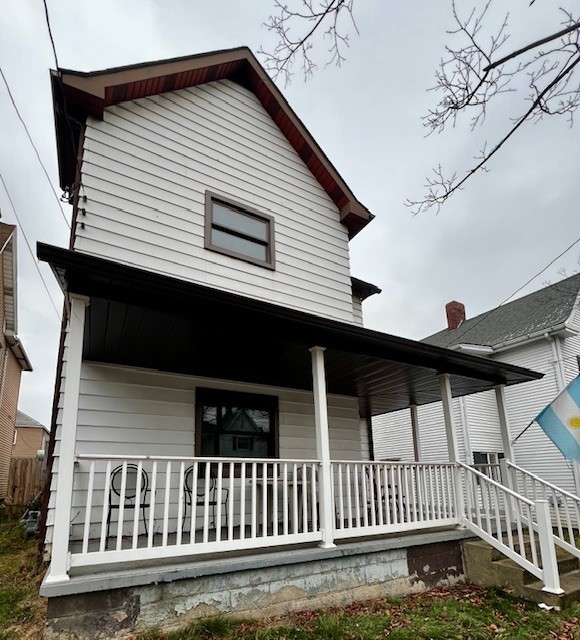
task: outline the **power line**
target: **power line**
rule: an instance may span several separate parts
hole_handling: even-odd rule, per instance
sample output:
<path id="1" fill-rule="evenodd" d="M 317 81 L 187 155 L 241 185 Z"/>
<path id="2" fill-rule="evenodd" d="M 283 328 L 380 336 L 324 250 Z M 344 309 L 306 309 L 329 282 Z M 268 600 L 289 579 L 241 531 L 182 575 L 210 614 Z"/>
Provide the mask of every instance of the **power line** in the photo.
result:
<path id="1" fill-rule="evenodd" d="M 57 55 L 56 48 L 51 28 L 49 14 L 46 0 L 43 0 L 44 7 L 45 11 L 45 15 L 49 36 L 51 42 L 55 60 L 57 70 L 60 68 Z"/>
<path id="2" fill-rule="evenodd" d="M 494 312 L 506 303 L 540 275 L 545 272 L 548 268 L 580 242 L 580 237 L 579 237 L 545 266 L 511 294 L 496 307 L 490 310 L 486 313 L 476 322 L 465 329 L 460 335 L 456 336 L 456 339 L 461 339 L 487 318 Z"/>
<path id="3" fill-rule="evenodd" d="M 79 179 L 81 175 L 81 168 L 78 156 L 78 146 L 76 142 L 72 124 L 72 120 L 67 109 L 67 102 L 65 89 L 62 77 L 62 72 L 59 65 L 56 47 L 52 31 L 47 3 L 47 1 L 43 0 L 45 12 L 45 19 L 52 48 L 55 61 L 58 82 L 62 96 L 62 104 L 66 126 L 69 132 L 71 143 L 75 158 Z M 79 182 L 78 188 L 84 191 L 84 186 Z M 73 183 L 70 193 L 72 194 L 76 185 Z"/>
<path id="4" fill-rule="evenodd" d="M 57 317 L 60 322 L 61 317 L 59 312 L 40 269 L 36 258 L 27 237 L 21 222 L 6 184 L 2 175 L 0 173 L 0 180 L 5 190 L 13 211 L 29 251 L 32 257 L 37 271 L 43 283 L 45 289 L 57 316 Z"/>
<path id="5" fill-rule="evenodd" d="M 38 150 L 32 138 L 28 128 L 17 106 L 7 80 L 0 66 L 0 74 L 4 82 L 9 96 L 17 115 L 23 126 L 29 140 L 36 154 L 37 159 L 41 166 L 56 200 L 64 220 L 70 230 L 70 225 L 67 219 L 60 200 L 53 186 L 47 170 L 41 158 Z"/>

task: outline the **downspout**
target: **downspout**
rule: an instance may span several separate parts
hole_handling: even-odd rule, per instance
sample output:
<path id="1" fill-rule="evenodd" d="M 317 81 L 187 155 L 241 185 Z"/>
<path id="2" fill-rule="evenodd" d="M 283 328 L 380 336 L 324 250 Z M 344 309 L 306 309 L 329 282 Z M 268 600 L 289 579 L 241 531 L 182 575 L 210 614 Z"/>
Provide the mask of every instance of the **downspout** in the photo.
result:
<path id="1" fill-rule="evenodd" d="M 556 387 L 559 394 L 566 386 L 566 379 L 562 353 L 561 349 L 560 338 L 556 336 L 553 336 L 546 332 L 544 336 L 550 343 L 552 351 L 554 372 L 555 374 Z M 580 495 L 580 464 L 576 461 L 571 462 L 573 476 L 576 490 L 576 495 Z"/>
<path id="2" fill-rule="evenodd" d="M 459 397 L 458 399 L 459 403 L 460 415 L 462 430 L 463 434 L 466 463 L 470 465 L 474 463 L 472 450 L 469 431 L 468 416 L 466 402 L 464 397 Z"/>

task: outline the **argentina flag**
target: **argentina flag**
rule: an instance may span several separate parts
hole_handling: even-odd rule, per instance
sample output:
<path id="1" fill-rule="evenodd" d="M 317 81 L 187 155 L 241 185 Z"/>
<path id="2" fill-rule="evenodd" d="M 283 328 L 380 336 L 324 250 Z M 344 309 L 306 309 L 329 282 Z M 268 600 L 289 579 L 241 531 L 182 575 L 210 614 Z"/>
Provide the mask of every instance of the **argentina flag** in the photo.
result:
<path id="1" fill-rule="evenodd" d="M 550 405 L 545 408 L 535 419 L 549 438 L 557 447 L 566 459 L 580 461 L 580 377 L 578 377 L 565 388 Z"/>

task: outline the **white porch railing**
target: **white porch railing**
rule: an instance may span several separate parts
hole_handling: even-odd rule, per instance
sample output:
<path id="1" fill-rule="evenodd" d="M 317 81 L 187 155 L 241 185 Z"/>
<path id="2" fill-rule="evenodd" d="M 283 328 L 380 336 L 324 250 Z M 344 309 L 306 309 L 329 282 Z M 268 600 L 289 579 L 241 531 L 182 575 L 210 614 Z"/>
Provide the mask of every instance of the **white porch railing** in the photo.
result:
<path id="1" fill-rule="evenodd" d="M 501 475 L 501 468 L 499 463 L 481 463 L 479 464 L 474 464 L 473 467 L 476 470 L 482 473 L 495 481 L 501 483 L 502 480 Z"/>
<path id="2" fill-rule="evenodd" d="M 465 526 L 485 541 L 544 582 L 544 590 L 559 594 L 563 592 L 560 586 L 553 536 L 550 524 L 548 503 L 544 500 L 533 501 L 519 494 L 471 467 L 457 462 L 461 477 L 460 481 L 465 493 L 465 511 L 463 519 Z"/>
<path id="3" fill-rule="evenodd" d="M 506 460 L 506 484 L 515 491 L 536 500 L 541 499 L 549 503 L 550 519 L 554 533 L 554 540 L 556 544 L 580 559 L 580 497 L 568 492 L 530 472 Z"/>
<path id="4" fill-rule="evenodd" d="M 331 509 L 322 514 L 322 466 L 320 460 L 240 459 L 155 456 L 78 455 L 75 464 L 68 567 L 73 569 L 122 562 L 164 559 L 311 542 L 326 544 L 332 540 L 427 529 L 461 524 L 545 582 L 545 590 L 561 594 L 554 542 L 578 554 L 575 537 L 580 519 L 580 500 L 513 465 L 509 467 L 513 482 L 513 490 L 474 468 L 460 463 L 420 463 L 331 461 L 329 471 Z M 549 501 L 558 535 L 553 536 Z M 325 533 L 323 523 L 329 513 L 330 526 Z M 519 493 L 533 494 L 535 502 Z"/>
<path id="5" fill-rule="evenodd" d="M 332 461 L 332 470 L 336 516 L 335 538 L 339 538 L 414 530 L 430 527 L 459 524 L 455 499 L 454 464 L 433 464 L 409 463 Z"/>
<path id="6" fill-rule="evenodd" d="M 163 558 L 318 541 L 323 539 L 318 522 L 319 491 L 318 480 L 320 463 L 316 460 L 286 460 L 160 457 L 79 455 L 76 462 L 73 511 L 77 510 L 71 531 L 70 567 L 76 567 L 123 561 Z"/>

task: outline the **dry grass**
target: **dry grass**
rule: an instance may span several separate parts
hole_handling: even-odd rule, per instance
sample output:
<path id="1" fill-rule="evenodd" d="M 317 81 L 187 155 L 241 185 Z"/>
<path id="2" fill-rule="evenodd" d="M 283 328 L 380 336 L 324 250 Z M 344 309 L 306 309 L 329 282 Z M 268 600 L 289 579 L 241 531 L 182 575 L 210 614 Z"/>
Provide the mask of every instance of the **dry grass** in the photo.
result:
<path id="1" fill-rule="evenodd" d="M 46 615 L 46 601 L 38 595 L 40 585 L 45 568 L 38 565 L 36 549 L 37 545 L 36 539 L 27 539 L 21 526 L 16 518 L 8 518 L 0 513 L 0 640 L 34 640 L 41 639 Z"/>

